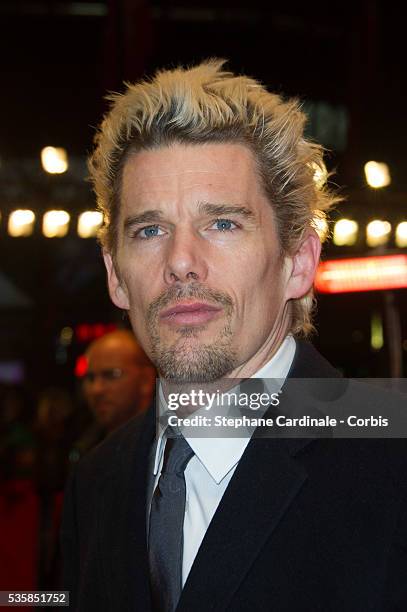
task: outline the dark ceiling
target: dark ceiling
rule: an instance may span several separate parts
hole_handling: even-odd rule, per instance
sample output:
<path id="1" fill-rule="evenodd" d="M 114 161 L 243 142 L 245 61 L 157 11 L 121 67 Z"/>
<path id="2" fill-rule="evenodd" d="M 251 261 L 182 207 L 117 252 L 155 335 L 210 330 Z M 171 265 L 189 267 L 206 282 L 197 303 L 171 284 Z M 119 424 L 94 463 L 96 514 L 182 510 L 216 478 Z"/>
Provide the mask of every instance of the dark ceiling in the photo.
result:
<path id="1" fill-rule="evenodd" d="M 195 62 L 210 55 L 228 58 L 232 69 L 249 73 L 263 80 L 270 88 L 305 99 L 322 100 L 346 106 L 351 118 L 346 173 L 347 182 L 352 180 L 352 167 L 367 157 L 387 160 L 404 181 L 406 126 L 404 111 L 406 97 L 404 21 L 396 4 L 382 1 L 289 3 L 276 2 L 211 0 L 167 2 L 163 0 L 119 0 L 107 2 L 82 2 L 31 0 L 22 2 L 4 1 L 0 4 L 2 77 L 0 158 L 37 156 L 41 146 L 51 143 L 60 144 L 76 155 L 84 155 L 91 145 L 94 126 L 98 123 L 105 107 L 102 98 L 107 89 L 120 89 L 123 79 L 131 80 L 160 66 Z"/>

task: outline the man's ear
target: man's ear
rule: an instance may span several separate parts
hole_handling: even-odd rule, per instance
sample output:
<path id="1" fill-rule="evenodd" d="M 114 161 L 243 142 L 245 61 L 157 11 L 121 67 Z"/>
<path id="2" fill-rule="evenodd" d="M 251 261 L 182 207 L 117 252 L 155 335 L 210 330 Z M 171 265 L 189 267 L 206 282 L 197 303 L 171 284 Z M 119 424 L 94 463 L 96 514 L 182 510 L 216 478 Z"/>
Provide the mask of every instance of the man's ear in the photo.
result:
<path id="1" fill-rule="evenodd" d="M 127 292 L 123 286 L 116 272 L 111 254 L 106 251 L 103 251 L 103 257 L 107 272 L 107 277 L 109 292 L 111 299 L 116 306 L 121 309 L 125 310 L 129 310 L 129 302 Z"/>
<path id="2" fill-rule="evenodd" d="M 321 242 L 315 230 L 310 229 L 297 251 L 291 259 L 291 272 L 286 287 L 286 299 L 300 298 L 307 294 L 313 284 L 319 260 L 321 249 Z"/>

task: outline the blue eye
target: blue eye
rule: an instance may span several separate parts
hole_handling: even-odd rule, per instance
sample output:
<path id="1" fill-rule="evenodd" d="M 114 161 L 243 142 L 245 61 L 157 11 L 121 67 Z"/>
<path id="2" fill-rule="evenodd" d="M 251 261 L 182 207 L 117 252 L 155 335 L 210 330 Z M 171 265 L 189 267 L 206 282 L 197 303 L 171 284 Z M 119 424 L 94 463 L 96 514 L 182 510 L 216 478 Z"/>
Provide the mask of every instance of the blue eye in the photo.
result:
<path id="1" fill-rule="evenodd" d="M 143 239 L 147 239 L 162 235 L 158 232 L 162 231 L 158 225 L 150 225 L 152 226 L 147 226 L 139 230 L 138 235 Z"/>
<path id="2" fill-rule="evenodd" d="M 219 231 L 225 232 L 226 231 L 231 231 L 236 228 L 236 224 L 230 220 L 226 219 L 217 219 L 215 223 L 216 227 Z"/>

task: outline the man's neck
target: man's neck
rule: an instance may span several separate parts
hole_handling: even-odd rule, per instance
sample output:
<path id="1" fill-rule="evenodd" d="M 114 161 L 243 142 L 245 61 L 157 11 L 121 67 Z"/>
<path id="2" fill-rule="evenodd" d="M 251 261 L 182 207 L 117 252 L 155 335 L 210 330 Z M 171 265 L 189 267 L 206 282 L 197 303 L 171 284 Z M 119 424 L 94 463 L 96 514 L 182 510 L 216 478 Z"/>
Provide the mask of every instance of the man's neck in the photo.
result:
<path id="1" fill-rule="evenodd" d="M 288 308 L 285 308 L 279 323 L 273 330 L 261 347 L 250 359 L 240 365 L 231 372 L 227 377 L 240 379 L 247 378 L 251 378 L 269 362 L 277 353 L 288 334 L 289 330 L 289 321 L 290 323 Z"/>

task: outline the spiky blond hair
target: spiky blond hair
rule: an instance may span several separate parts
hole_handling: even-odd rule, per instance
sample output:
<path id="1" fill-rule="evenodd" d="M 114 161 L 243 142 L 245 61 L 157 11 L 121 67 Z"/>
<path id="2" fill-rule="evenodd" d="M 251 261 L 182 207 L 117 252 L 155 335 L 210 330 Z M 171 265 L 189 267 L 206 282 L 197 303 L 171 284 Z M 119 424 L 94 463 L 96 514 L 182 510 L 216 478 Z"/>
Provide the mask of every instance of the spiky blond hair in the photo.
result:
<path id="1" fill-rule="evenodd" d="M 253 152 L 264 188 L 275 213 L 282 253 L 294 254 L 316 217 L 323 217 L 326 211 L 338 198 L 324 185 L 314 180 L 315 171 L 324 172 L 323 147 L 304 138 L 305 115 L 296 99 L 283 100 L 281 96 L 268 92 L 257 80 L 222 70 L 225 60 L 212 59 L 191 68 L 158 71 L 152 79 L 127 85 L 126 93 L 110 95 L 111 109 L 103 120 L 95 138 L 95 150 L 89 161 L 90 176 L 93 183 L 99 209 L 103 212 L 105 222 L 100 234 L 101 245 L 114 255 L 117 242 L 117 220 L 119 208 L 122 171 L 128 156 L 140 150 L 167 146 L 173 143 L 193 144 L 233 142 L 245 145 Z M 312 329 L 311 317 L 313 295 L 311 290 L 308 295 L 290 302 L 291 332 L 297 335 L 306 334 Z"/>

